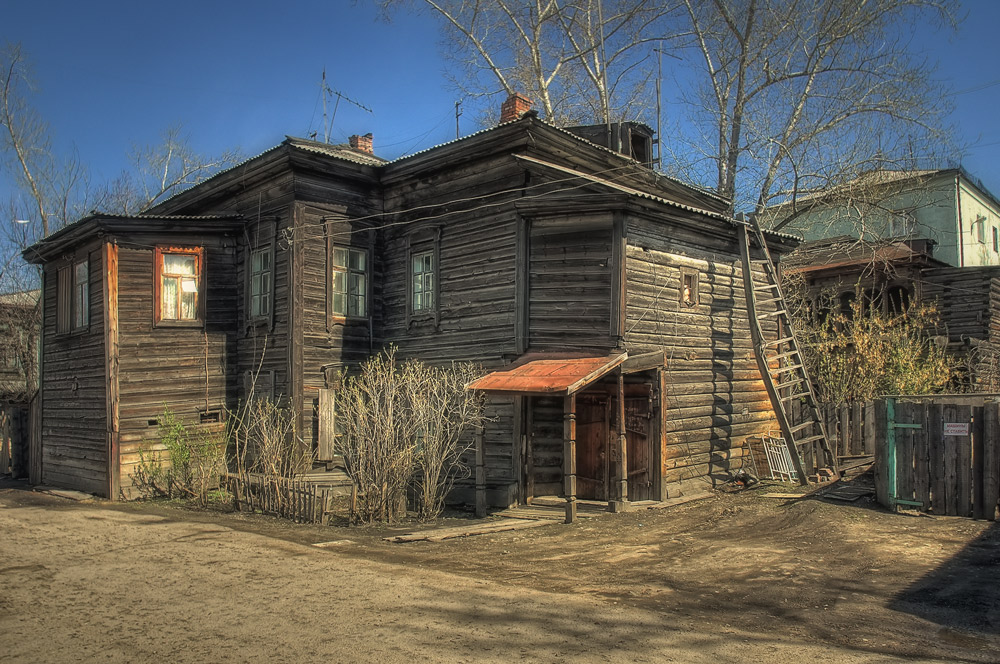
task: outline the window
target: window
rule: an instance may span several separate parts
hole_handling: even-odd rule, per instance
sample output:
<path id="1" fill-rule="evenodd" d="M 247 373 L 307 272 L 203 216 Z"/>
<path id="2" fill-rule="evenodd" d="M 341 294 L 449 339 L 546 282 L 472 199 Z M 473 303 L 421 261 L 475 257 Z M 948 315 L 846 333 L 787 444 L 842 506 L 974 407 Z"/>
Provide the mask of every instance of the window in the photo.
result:
<path id="1" fill-rule="evenodd" d="M 155 291 L 156 305 L 155 318 L 157 323 L 199 324 L 202 320 L 204 303 L 202 295 L 203 257 L 203 248 L 158 248 L 155 253 L 156 268 Z"/>
<path id="2" fill-rule="evenodd" d="M 340 317 L 367 317 L 368 279 L 368 255 L 366 250 L 346 247 L 333 247 L 331 254 L 331 271 L 330 308 L 332 315 Z"/>
<path id="3" fill-rule="evenodd" d="M 433 251 L 412 254 L 412 269 L 411 276 L 412 292 L 411 307 L 413 312 L 429 311 L 434 309 L 435 304 L 434 299 L 435 292 L 434 287 L 435 274 L 434 255 Z"/>
<path id="4" fill-rule="evenodd" d="M 976 239 L 980 243 L 985 244 L 985 227 L 986 217 L 982 215 L 978 215 L 976 219 L 972 224 Z"/>
<path id="5" fill-rule="evenodd" d="M 272 299 L 272 255 L 270 247 L 252 250 L 250 260 L 250 293 L 249 314 L 251 319 L 269 318 L 271 313 Z"/>
<path id="6" fill-rule="evenodd" d="M 1000 233 L 998 233 L 998 228 L 994 226 L 992 230 L 993 252 L 1000 252 Z"/>
<path id="7" fill-rule="evenodd" d="M 698 273 L 690 270 L 682 270 L 681 275 L 681 279 L 680 300 L 682 304 L 689 306 L 696 306 L 699 302 L 699 296 Z"/>
<path id="8" fill-rule="evenodd" d="M 436 330 L 440 324 L 441 284 L 440 265 L 441 226 L 423 226 L 410 231 L 406 238 L 407 247 L 406 260 L 406 324 L 408 329 L 415 324 L 422 326 L 432 323 Z"/>
<path id="9" fill-rule="evenodd" d="M 907 214 L 892 214 L 889 219 L 888 232 L 889 237 L 908 237 L 913 235 L 915 231 L 915 219 Z"/>
<path id="10" fill-rule="evenodd" d="M 56 325 L 58 333 L 66 333 L 83 329 L 89 326 L 89 260 L 75 261 L 72 265 L 60 268 L 57 273 L 57 300 Z"/>
<path id="11" fill-rule="evenodd" d="M 89 324 L 89 261 L 84 261 L 74 264 L 73 275 L 73 325 L 74 329 L 79 329 L 85 327 Z"/>

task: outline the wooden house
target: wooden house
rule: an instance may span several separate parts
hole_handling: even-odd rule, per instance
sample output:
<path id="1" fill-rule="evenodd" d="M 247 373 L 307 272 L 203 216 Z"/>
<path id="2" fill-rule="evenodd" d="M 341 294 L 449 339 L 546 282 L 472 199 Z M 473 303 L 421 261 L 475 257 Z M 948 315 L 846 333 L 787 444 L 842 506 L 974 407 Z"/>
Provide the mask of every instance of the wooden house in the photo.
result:
<path id="1" fill-rule="evenodd" d="M 116 497 L 127 491 L 140 444 L 156 436 L 156 419 L 166 406 L 191 424 L 222 427 L 226 409 L 245 396 L 247 375 L 257 375 L 257 388 L 292 406 L 303 450 L 331 460 L 329 404 L 334 404 L 339 373 L 393 343 L 401 356 L 433 362 L 476 361 L 490 373 L 474 386 L 489 393 L 492 420 L 481 436 L 479 481 L 457 487 L 455 498 L 504 506 L 554 494 L 613 501 L 664 498 L 726 480 L 744 463 L 744 440 L 776 426 L 750 341 L 737 222 L 725 216 L 726 201 L 653 172 L 643 163 L 544 122 L 522 108 L 497 126 L 389 163 L 373 155 L 371 136 L 353 136 L 350 145 L 335 146 L 293 138 L 166 201 L 142 217 L 91 216 L 58 232 L 24 252 L 44 269 L 44 328 L 42 380 L 43 481 Z M 768 234 L 770 249 L 781 254 L 795 245 L 792 235 Z M 643 131 L 634 130 L 628 149 L 641 149 Z"/>
<path id="2" fill-rule="evenodd" d="M 803 243 L 784 260 L 782 267 L 785 276 L 801 280 L 801 284 L 790 287 L 806 298 L 811 309 L 820 317 L 832 310 L 851 316 L 853 304 L 860 301 L 884 315 L 900 314 L 914 303 L 933 304 L 937 312 L 935 329 L 929 331 L 938 343 L 946 345 L 950 353 L 961 359 L 963 389 L 973 384 L 977 390 L 993 392 L 1000 389 L 1000 266 L 979 265 L 955 268 L 935 256 L 935 242 L 925 239 L 905 239 L 863 243 L 847 236 Z"/>

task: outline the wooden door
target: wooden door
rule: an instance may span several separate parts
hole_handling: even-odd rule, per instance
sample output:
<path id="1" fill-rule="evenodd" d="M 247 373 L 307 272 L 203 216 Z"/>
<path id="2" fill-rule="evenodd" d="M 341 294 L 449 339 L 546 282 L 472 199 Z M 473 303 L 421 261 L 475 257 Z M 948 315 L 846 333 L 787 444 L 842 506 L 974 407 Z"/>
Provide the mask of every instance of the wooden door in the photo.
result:
<path id="1" fill-rule="evenodd" d="M 577 475 L 577 495 L 579 499 L 600 500 L 608 500 L 608 451 L 610 402 L 607 397 L 581 395 L 577 399 L 577 429 L 576 433 Z"/>
<path id="2" fill-rule="evenodd" d="M 651 445 L 649 399 L 645 397 L 625 399 L 625 424 L 627 448 L 628 482 L 628 497 L 630 501 L 648 500 L 652 498 L 652 463 L 653 457 Z"/>

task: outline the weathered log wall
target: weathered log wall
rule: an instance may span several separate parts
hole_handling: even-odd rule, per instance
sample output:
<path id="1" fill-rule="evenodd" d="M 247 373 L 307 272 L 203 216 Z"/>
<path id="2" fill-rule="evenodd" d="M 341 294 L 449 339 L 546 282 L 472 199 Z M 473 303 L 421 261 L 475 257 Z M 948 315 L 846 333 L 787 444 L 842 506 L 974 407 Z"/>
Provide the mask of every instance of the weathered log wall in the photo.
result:
<path id="1" fill-rule="evenodd" d="M 702 232 L 688 230 L 689 221 L 673 224 L 666 220 L 632 217 L 628 219 L 626 333 L 628 352 L 635 354 L 663 349 L 666 358 L 665 407 L 661 462 L 664 493 L 669 496 L 680 489 L 681 483 L 708 485 L 728 479 L 729 473 L 744 466 L 745 438 L 776 427 L 774 416 L 754 358 L 734 228 L 712 219 L 701 219 Z M 697 298 L 689 305 L 682 298 L 682 273 L 697 274 Z M 764 334 L 776 333 L 773 322 Z"/>
<path id="2" fill-rule="evenodd" d="M 148 457 L 150 451 L 163 449 L 159 439 L 158 419 L 167 408 L 186 426 L 209 433 L 224 431 L 226 410 L 234 405 L 237 393 L 236 358 L 237 302 L 235 241 L 227 238 L 188 236 L 183 246 L 204 246 L 206 279 L 204 324 L 187 327 L 154 325 L 154 245 L 159 244 L 178 246 L 177 239 L 147 237 L 148 244 L 119 247 L 119 306 L 120 480 L 123 492 L 129 496 L 141 448 Z"/>
<path id="3" fill-rule="evenodd" d="M 108 468 L 106 426 L 106 400 L 102 280 L 102 263 L 98 243 L 92 242 L 77 249 L 72 259 L 55 261 L 45 266 L 43 279 L 44 315 L 43 325 L 44 349 L 41 390 L 45 411 L 42 427 L 42 483 L 94 493 L 105 494 L 107 490 Z M 89 261 L 89 325 L 81 330 L 56 333 L 58 269 L 84 259 Z"/>

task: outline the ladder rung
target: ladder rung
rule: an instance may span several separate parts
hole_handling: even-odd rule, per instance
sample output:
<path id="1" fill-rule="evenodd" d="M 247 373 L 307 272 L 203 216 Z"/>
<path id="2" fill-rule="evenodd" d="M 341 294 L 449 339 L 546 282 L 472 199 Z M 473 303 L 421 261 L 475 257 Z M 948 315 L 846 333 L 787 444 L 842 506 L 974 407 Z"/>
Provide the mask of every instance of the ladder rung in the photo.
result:
<path id="1" fill-rule="evenodd" d="M 823 440 L 826 438 L 822 435 L 814 435 L 816 436 L 811 436 L 795 442 L 796 445 L 803 445 Z"/>
<path id="2" fill-rule="evenodd" d="M 787 310 L 779 309 L 772 312 L 765 312 L 758 314 L 758 318 L 767 318 L 779 316 L 783 315 L 787 315 Z"/>
<path id="3" fill-rule="evenodd" d="M 783 367 L 773 370 L 769 370 L 769 374 L 770 373 L 774 375 L 779 375 L 783 373 L 787 373 L 799 370 L 799 369 L 803 368 L 803 364 L 796 364 Z"/>
<path id="4" fill-rule="evenodd" d="M 817 423 L 811 420 L 790 428 L 790 431 L 793 437 L 797 433 L 809 427 L 813 426 Z"/>
<path id="5" fill-rule="evenodd" d="M 771 342 L 767 342 L 763 345 L 768 346 L 777 346 L 783 343 L 793 342 L 795 337 L 785 337 L 787 338 L 782 338 Z"/>
<path id="6" fill-rule="evenodd" d="M 800 384 L 804 382 L 804 377 L 796 377 L 795 379 L 781 383 L 775 385 L 775 389 L 779 390 L 794 386 Z"/>
<path id="7" fill-rule="evenodd" d="M 807 390 L 806 392 L 797 393 L 784 397 L 780 397 L 780 401 L 784 402 L 791 401 L 807 396 L 810 394 Z"/>
<path id="8" fill-rule="evenodd" d="M 769 361 L 778 361 L 783 360 L 790 357 L 800 355 L 799 351 L 797 349 L 795 350 L 789 351 L 776 355 L 766 358 Z M 801 362 L 799 362 L 799 366 L 801 366 Z"/>
<path id="9" fill-rule="evenodd" d="M 766 290 L 777 289 L 779 285 L 775 282 L 774 284 L 758 285 L 754 287 L 755 290 L 762 291 Z"/>
<path id="10" fill-rule="evenodd" d="M 756 303 L 759 305 L 766 305 L 781 302 L 785 299 L 781 297 L 776 297 L 774 298 L 767 298 Z"/>

